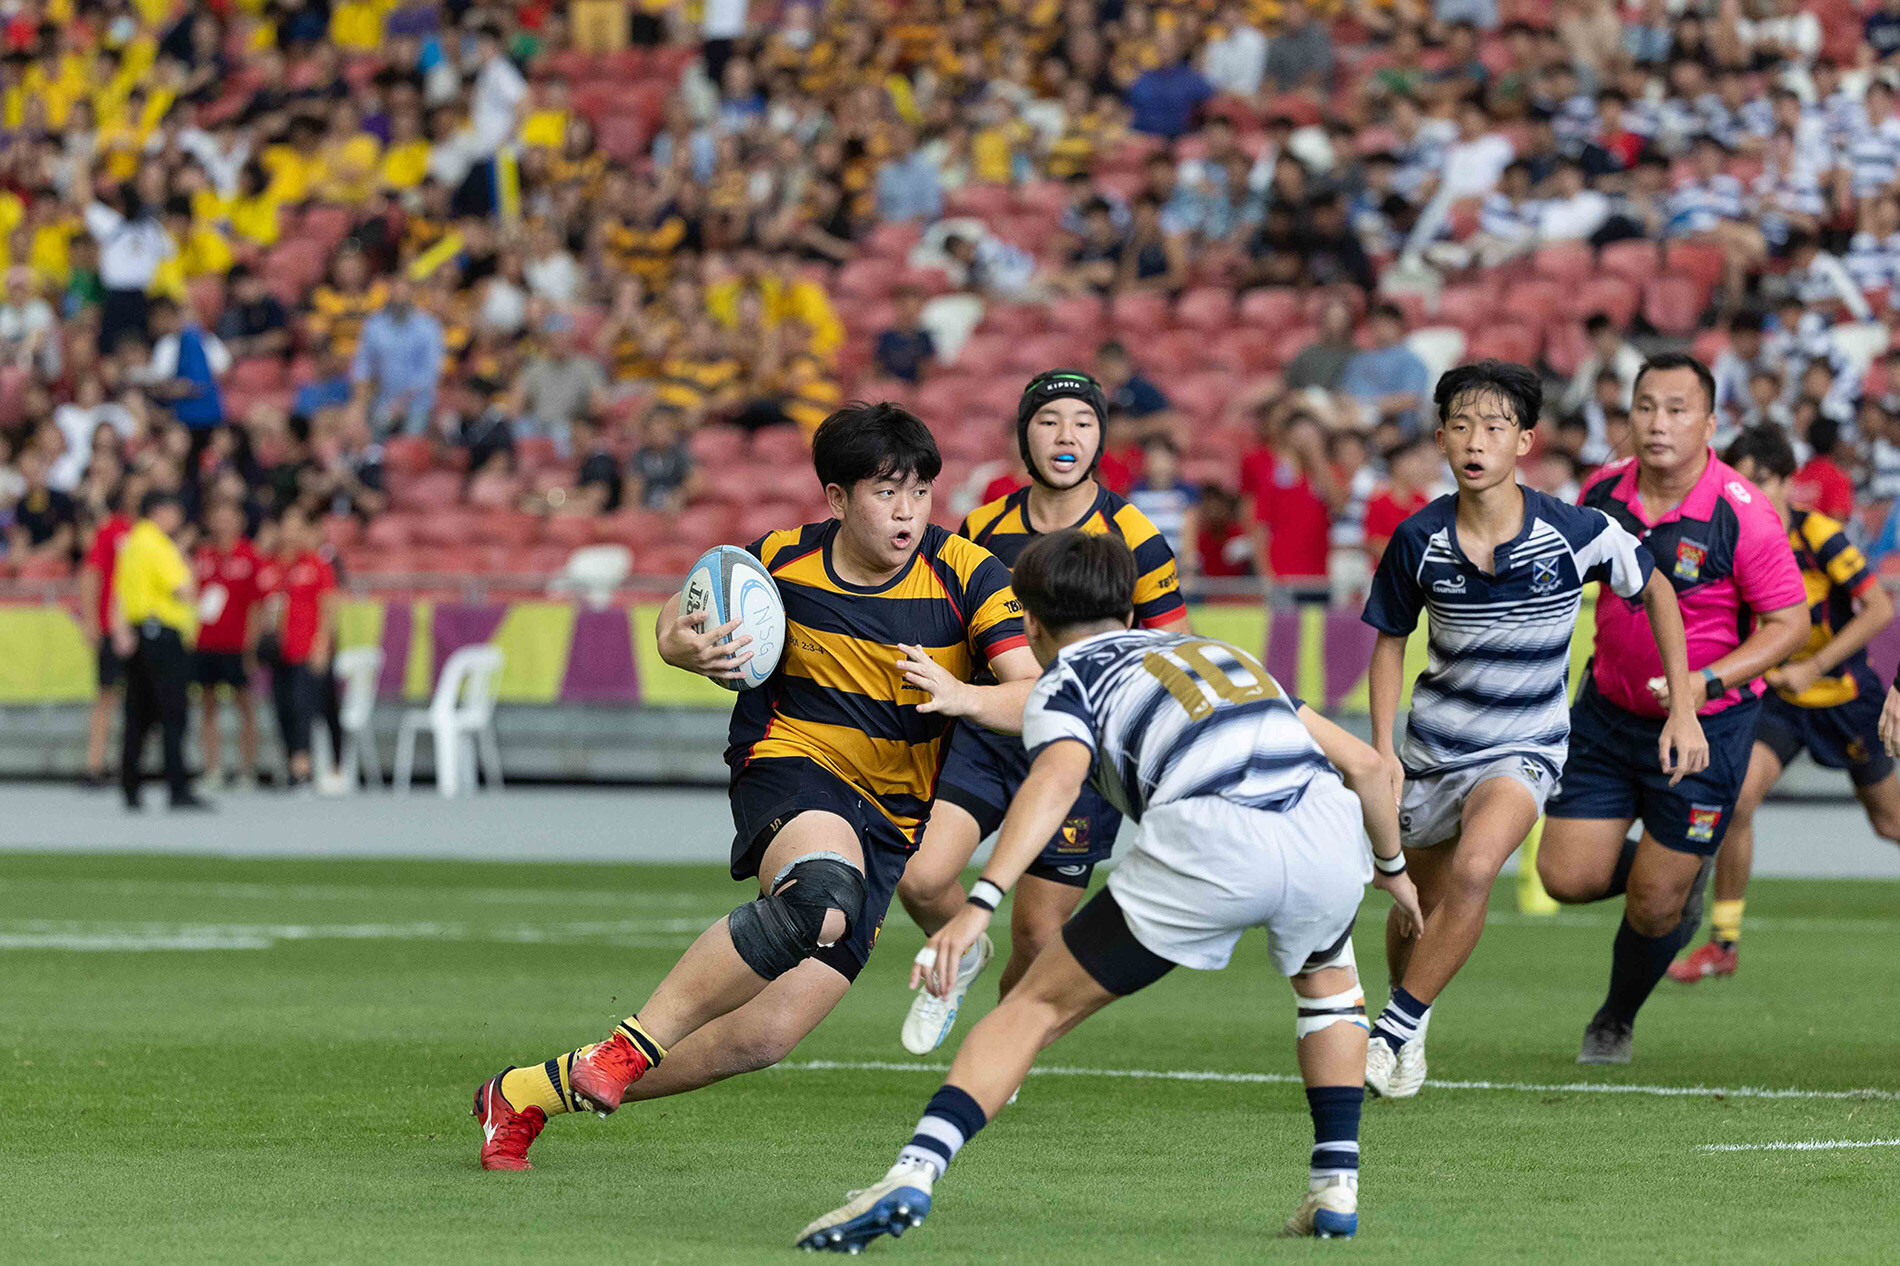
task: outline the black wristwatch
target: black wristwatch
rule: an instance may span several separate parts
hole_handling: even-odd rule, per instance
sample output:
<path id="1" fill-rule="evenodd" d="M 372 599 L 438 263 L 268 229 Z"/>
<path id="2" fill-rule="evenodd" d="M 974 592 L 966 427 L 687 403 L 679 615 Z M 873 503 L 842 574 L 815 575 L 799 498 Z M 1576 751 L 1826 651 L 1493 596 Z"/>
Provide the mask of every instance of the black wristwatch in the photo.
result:
<path id="1" fill-rule="evenodd" d="M 1711 701 L 1718 698 L 1727 692 L 1727 688 L 1721 677 L 1711 668 L 1706 667 L 1700 671 L 1705 683 L 1705 698 Z"/>

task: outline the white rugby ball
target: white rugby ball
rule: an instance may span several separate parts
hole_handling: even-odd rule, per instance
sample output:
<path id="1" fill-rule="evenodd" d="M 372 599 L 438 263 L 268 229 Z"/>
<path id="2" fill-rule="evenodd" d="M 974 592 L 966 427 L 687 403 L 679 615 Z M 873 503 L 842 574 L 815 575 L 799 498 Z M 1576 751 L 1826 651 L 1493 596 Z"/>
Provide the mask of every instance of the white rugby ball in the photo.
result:
<path id="1" fill-rule="evenodd" d="M 721 545 L 710 549 L 692 565 L 680 594 L 680 613 L 684 616 L 703 610 L 711 611 L 704 627 L 710 629 L 736 619 L 741 622 L 734 636 L 750 636 L 752 656 L 741 668 L 743 681 L 721 680 L 717 683 L 735 691 L 754 688 L 764 683 L 777 667 L 785 644 L 786 622 L 784 605 L 774 579 L 756 557 L 740 547 Z"/>

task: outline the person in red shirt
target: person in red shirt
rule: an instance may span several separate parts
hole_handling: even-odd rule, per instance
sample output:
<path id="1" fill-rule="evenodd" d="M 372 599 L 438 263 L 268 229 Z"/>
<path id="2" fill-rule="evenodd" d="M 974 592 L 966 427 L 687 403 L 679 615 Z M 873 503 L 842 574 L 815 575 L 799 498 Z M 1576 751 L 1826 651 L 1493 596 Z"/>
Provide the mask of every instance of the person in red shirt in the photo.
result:
<path id="1" fill-rule="evenodd" d="M 282 516 L 279 555 L 268 573 L 273 597 L 277 658 L 272 675 L 273 698 L 289 764 L 291 787 L 308 784 L 311 773 L 311 738 L 314 719 L 321 708 L 337 624 L 338 591 L 334 571 L 319 551 L 322 536 L 314 520 L 295 508 Z"/>
<path id="2" fill-rule="evenodd" d="M 99 525 L 83 559 L 79 576 L 79 612 L 84 635 L 94 648 L 97 668 L 97 689 L 88 722 L 85 786 L 99 789 L 111 784 L 105 767 L 112 716 L 119 710 L 119 697 L 123 666 L 110 638 L 110 611 L 113 598 L 112 579 L 118 551 L 134 520 L 126 507 L 135 506 L 145 490 L 141 480 L 129 477 L 114 499 L 114 511 Z"/>
<path id="3" fill-rule="evenodd" d="M 218 686 L 229 686 L 238 709 L 239 725 L 237 782 L 249 784 L 255 779 L 258 742 L 255 698 L 251 687 L 258 633 L 257 608 L 262 595 L 259 576 L 263 564 L 251 541 L 244 536 L 245 519 L 242 504 L 224 499 L 213 505 L 208 514 L 209 537 L 193 555 L 199 589 L 199 634 L 194 655 L 193 679 L 200 688 L 202 712 L 201 743 L 206 779 L 223 779 Z"/>
<path id="4" fill-rule="evenodd" d="M 1364 520 L 1364 546 L 1375 569 L 1399 524 L 1428 506 L 1432 499 L 1430 490 L 1442 471 L 1442 458 L 1434 444 L 1421 437 L 1403 442 L 1387 453 L 1388 482 L 1368 500 Z"/>
<path id="5" fill-rule="evenodd" d="M 1251 576 L 1253 572 L 1253 552 L 1241 519 L 1239 501 L 1232 491 L 1211 483 L 1202 486 L 1198 509 L 1194 561 L 1200 576 L 1225 581 Z M 1206 595 L 1205 600 L 1217 603 L 1257 601 L 1257 597 L 1237 595 L 1225 584 L 1221 591 Z"/>
<path id="6" fill-rule="evenodd" d="M 1254 542 L 1257 572 L 1290 589 L 1297 602 L 1327 601 L 1331 515 L 1344 504 L 1346 490 L 1340 487 L 1327 460 L 1324 429 L 1312 414 L 1295 406 L 1277 418 L 1294 398 L 1282 397 L 1286 404 L 1272 404 L 1263 411 L 1260 430 L 1265 443 L 1242 456 L 1240 485 L 1245 514 Z"/>
<path id="7" fill-rule="evenodd" d="M 1796 472 L 1791 483 L 1790 502 L 1840 522 L 1849 522 L 1853 515 L 1854 488 L 1852 480 L 1835 460 L 1840 440 L 1840 426 L 1833 418 L 1818 415 L 1808 428 L 1807 441 L 1813 455 Z"/>

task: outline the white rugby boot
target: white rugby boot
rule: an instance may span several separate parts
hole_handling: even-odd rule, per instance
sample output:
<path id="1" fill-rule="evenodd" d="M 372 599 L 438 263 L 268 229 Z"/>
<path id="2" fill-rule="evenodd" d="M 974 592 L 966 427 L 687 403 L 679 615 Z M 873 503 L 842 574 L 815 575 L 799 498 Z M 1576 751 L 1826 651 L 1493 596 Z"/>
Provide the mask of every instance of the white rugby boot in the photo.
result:
<path id="1" fill-rule="evenodd" d="M 848 1193 L 847 1203 L 810 1223 L 799 1234 L 794 1244 L 808 1251 L 841 1252 L 856 1255 L 869 1243 L 884 1234 L 899 1238 L 906 1230 L 921 1225 L 930 1210 L 934 1171 L 926 1165 L 898 1163 L 872 1188 Z"/>
<path id="2" fill-rule="evenodd" d="M 926 1055 L 942 1044 L 953 1028 L 965 995 L 993 957 L 993 944 L 986 934 L 979 941 L 973 962 L 968 954 L 958 973 L 954 987 L 948 997 L 938 997 L 925 986 L 917 989 L 901 1029 L 901 1041 L 906 1050 L 915 1055 Z M 934 964 L 934 952 L 927 944 L 918 954 L 917 961 L 928 967 Z"/>
<path id="3" fill-rule="evenodd" d="M 1376 1036 L 1368 1044 L 1365 1081 L 1367 1087 L 1380 1097 L 1399 1099 L 1417 1096 L 1426 1079 L 1427 1071 L 1424 1047 L 1426 1033 L 1421 1029 L 1417 1036 L 1406 1042 L 1395 1055 L 1388 1043 Z"/>
<path id="4" fill-rule="evenodd" d="M 1357 1188 L 1355 1183 L 1344 1175 L 1338 1175 L 1307 1192 L 1291 1217 L 1287 1219 L 1282 1234 L 1289 1237 L 1352 1238 L 1357 1230 Z"/>

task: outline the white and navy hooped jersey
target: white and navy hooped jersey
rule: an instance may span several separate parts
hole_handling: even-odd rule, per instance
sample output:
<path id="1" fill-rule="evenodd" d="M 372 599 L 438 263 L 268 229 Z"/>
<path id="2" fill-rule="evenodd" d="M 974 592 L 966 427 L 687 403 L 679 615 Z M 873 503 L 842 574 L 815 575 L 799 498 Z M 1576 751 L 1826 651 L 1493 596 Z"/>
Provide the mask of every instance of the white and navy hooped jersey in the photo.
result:
<path id="1" fill-rule="evenodd" d="M 1316 775 L 1338 776 L 1297 716 L 1301 701 L 1287 694 L 1254 657 L 1226 643 L 1185 633 L 1130 630 L 1100 634 L 1064 648 L 1036 683 L 1024 710 L 1023 739 L 1032 760 L 1049 744 L 1069 739 L 1083 743 L 1094 754 L 1094 784 L 1111 803 L 1137 821 L 1149 807 L 1191 798 L 1212 797 L 1267 810 L 1290 809 Z"/>
<path id="2" fill-rule="evenodd" d="M 1641 593 L 1654 567 L 1650 553 L 1634 536 L 1601 511 L 1576 506 L 1525 488 L 1524 527 L 1518 537 L 1494 549 L 1492 574 L 1481 571 L 1464 556 L 1456 540 L 1456 495 L 1443 496 L 1400 524 L 1376 571 L 1363 619 L 1382 633 L 1404 637 L 1414 630 L 1421 609 L 1430 613 L 1427 668 L 1417 679 L 1399 757 L 1409 778 L 1524 754 L 1547 763 L 1555 777 L 1565 762 L 1569 729 L 1567 678 L 1572 635 L 1577 625 L 1583 585 L 1601 580 L 1626 599 Z"/>

